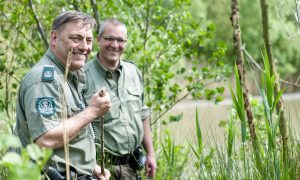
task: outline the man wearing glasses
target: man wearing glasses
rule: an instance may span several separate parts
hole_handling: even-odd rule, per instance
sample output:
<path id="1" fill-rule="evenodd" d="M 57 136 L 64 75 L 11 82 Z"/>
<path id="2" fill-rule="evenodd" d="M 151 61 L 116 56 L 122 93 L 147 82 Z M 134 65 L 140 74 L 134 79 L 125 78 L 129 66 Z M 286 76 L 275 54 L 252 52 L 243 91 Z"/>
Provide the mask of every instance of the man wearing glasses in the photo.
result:
<path id="1" fill-rule="evenodd" d="M 121 58 L 126 46 L 127 29 L 123 23 L 116 19 L 107 19 L 100 27 L 100 31 L 97 39 L 100 49 L 98 53 L 94 59 L 86 64 L 85 69 L 87 80 L 85 96 L 88 101 L 99 87 L 106 87 L 111 99 L 112 105 L 109 112 L 103 117 L 104 121 L 104 140 L 106 167 L 111 169 L 112 179 L 139 179 L 137 173 L 145 164 L 146 176 L 151 177 L 155 176 L 156 167 L 156 163 L 152 141 L 150 127 L 150 110 L 144 105 L 142 76 L 136 65 Z M 99 140 L 100 128 L 99 130 L 100 119 L 94 121 L 93 125 L 96 136 L 96 140 Z M 142 152 L 141 146 L 143 146 L 147 154 L 145 157 Z"/>

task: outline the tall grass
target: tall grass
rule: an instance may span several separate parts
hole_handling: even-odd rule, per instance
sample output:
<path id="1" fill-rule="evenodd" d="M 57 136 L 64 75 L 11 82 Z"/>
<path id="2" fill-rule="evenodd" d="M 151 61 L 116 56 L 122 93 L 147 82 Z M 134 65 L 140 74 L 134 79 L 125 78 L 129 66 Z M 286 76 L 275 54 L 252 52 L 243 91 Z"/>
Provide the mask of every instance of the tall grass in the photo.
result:
<path id="1" fill-rule="evenodd" d="M 275 81 L 275 77 L 271 75 L 267 58 L 264 55 L 264 70 L 261 77 L 261 84 L 257 85 L 259 89 L 261 101 L 254 99 L 250 102 L 253 109 L 255 126 L 257 134 L 257 149 L 252 145 L 250 133 L 247 127 L 247 117 L 245 113 L 243 98 L 238 76 L 237 69 L 235 69 L 236 81 L 236 87 L 235 91 L 230 87 L 233 102 L 232 111 L 229 115 L 226 126 L 226 142 L 224 147 L 218 145 L 218 140 L 214 141 L 212 145 L 204 144 L 200 121 L 197 108 L 196 109 L 195 125 L 197 141 L 193 143 L 190 139 L 187 140 L 190 151 L 175 151 L 176 147 L 180 147 L 180 145 L 175 145 L 173 140 L 169 137 L 162 142 L 163 153 L 159 154 L 160 163 L 158 168 L 165 173 L 159 173 L 157 179 L 285 179 L 299 179 L 300 175 L 300 145 L 299 141 L 292 132 L 291 127 L 288 139 L 290 145 L 286 161 L 283 155 L 282 143 L 279 128 L 279 116 L 276 112 L 276 106 L 283 93 L 283 89 L 276 94 L 274 93 Z M 184 161 L 179 165 L 175 163 L 175 159 L 183 159 L 187 157 L 189 161 Z M 174 171 L 174 169 L 182 170 L 182 172 Z M 291 124 L 291 117 L 287 117 Z M 178 168 L 183 166 L 186 168 Z"/>

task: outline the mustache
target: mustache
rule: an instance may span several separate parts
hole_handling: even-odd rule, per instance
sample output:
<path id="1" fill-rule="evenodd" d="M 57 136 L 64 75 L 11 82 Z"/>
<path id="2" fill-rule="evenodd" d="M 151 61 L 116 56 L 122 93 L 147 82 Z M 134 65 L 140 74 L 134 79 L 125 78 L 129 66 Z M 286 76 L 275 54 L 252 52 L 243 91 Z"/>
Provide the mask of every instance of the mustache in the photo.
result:
<path id="1" fill-rule="evenodd" d="M 82 51 L 84 50 L 79 49 L 76 47 L 72 48 L 69 50 L 69 53 L 74 54 L 79 54 L 86 55 L 89 53 L 87 52 Z"/>

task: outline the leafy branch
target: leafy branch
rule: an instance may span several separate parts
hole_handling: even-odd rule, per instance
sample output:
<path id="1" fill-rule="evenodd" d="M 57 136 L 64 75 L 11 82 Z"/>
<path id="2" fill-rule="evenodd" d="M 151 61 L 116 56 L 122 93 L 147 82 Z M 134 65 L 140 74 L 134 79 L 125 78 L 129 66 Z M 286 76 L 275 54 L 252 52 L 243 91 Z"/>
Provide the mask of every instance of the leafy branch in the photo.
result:
<path id="1" fill-rule="evenodd" d="M 43 41 L 45 48 L 47 49 L 49 45 L 48 42 L 47 38 L 44 31 L 41 23 L 38 16 L 37 15 L 36 10 L 35 12 L 34 3 L 33 5 L 32 0 L 28 0 L 28 2 L 32 12 L 32 14 L 36 22 L 38 29 L 39 32 Z"/>

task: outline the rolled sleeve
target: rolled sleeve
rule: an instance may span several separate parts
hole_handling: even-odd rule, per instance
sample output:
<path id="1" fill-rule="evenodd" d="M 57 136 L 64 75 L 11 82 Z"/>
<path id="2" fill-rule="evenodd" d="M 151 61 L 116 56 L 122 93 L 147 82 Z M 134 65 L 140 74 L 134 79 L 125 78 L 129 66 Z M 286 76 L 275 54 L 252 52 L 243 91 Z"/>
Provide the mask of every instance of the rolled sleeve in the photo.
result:
<path id="1" fill-rule="evenodd" d="M 141 114 L 142 120 L 143 120 L 149 117 L 150 117 L 151 113 L 151 111 L 149 107 L 145 105 L 142 107 L 142 116 Z"/>

